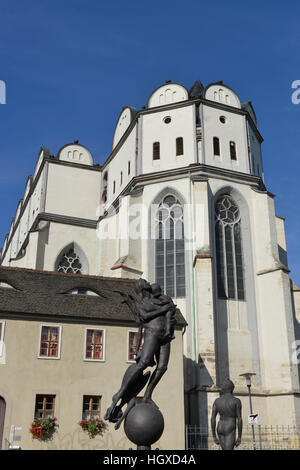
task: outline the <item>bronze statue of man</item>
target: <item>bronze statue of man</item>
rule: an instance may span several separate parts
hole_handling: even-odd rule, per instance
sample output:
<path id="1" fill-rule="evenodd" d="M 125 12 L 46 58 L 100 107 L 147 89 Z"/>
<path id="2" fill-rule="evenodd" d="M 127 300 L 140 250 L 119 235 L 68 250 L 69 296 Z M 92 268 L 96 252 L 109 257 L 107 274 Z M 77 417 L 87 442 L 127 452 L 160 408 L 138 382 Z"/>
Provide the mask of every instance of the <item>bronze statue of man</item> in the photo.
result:
<path id="1" fill-rule="evenodd" d="M 231 450 L 240 445 L 242 433 L 242 421 L 241 412 L 242 406 L 240 400 L 232 395 L 234 388 L 233 382 L 228 378 L 226 378 L 221 388 L 221 396 L 215 400 L 212 410 L 211 421 L 212 434 L 215 443 L 221 446 L 222 450 Z M 219 413 L 220 417 L 217 428 L 218 439 L 216 435 L 216 418 Z M 236 439 L 236 426 L 238 429 L 238 436 Z"/>
<path id="2" fill-rule="evenodd" d="M 123 378 L 120 390 L 113 396 L 111 405 L 107 410 L 104 419 L 117 423 L 115 427 L 117 429 L 129 411 L 134 406 L 136 396 L 148 382 L 143 401 L 152 402 L 152 393 L 155 387 L 167 369 L 170 352 L 170 343 L 173 334 L 169 334 L 170 316 L 166 313 L 175 311 L 176 306 L 170 297 L 157 295 L 157 286 L 153 286 L 155 289 L 155 298 L 150 283 L 143 279 L 139 279 L 135 285 L 135 298 L 119 292 L 135 315 L 144 332 L 144 340 L 142 348 L 136 359 L 136 363 L 128 367 Z M 143 372 L 146 368 L 156 364 L 156 367 L 152 374 Z M 127 406 L 125 413 L 122 412 L 122 408 L 127 402 Z M 176 322 L 173 316 L 173 324 Z"/>

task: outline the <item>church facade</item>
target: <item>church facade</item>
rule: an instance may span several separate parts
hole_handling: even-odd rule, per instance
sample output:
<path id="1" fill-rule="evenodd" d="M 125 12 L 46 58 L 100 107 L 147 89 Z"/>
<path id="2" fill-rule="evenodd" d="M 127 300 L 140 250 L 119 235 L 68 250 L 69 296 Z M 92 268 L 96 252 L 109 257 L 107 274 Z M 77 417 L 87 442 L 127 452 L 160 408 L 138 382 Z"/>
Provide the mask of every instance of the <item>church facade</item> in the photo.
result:
<path id="1" fill-rule="evenodd" d="M 198 80 L 189 91 L 185 86 L 168 80 L 151 93 L 146 107 L 138 111 L 130 106 L 123 108 L 115 126 L 112 151 L 102 166 L 96 165 L 88 149 L 77 141 L 63 146 L 55 157 L 47 148 L 41 148 L 33 176 L 28 177 L 23 198 L 20 202 L 1 251 L 0 265 L 38 270 L 126 279 L 144 278 L 159 283 L 167 294 L 171 296 L 187 322 L 183 345 L 186 423 L 208 425 L 212 404 L 224 379 L 229 376 L 236 386 L 235 393 L 243 402 L 244 418 L 249 413 L 247 391 L 242 373 L 253 373 L 252 388 L 254 409 L 264 424 L 300 424 L 300 400 L 299 374 L 295 348 L 299 333 L 299 290 L 291 280 L 287 260 L 284 219 L 275 213 L 274 196 L 265 186 L 261 148 L 262 140 L 252 102 L 242 103 L 236 93 L 221 81 L 204 86 Z"/>

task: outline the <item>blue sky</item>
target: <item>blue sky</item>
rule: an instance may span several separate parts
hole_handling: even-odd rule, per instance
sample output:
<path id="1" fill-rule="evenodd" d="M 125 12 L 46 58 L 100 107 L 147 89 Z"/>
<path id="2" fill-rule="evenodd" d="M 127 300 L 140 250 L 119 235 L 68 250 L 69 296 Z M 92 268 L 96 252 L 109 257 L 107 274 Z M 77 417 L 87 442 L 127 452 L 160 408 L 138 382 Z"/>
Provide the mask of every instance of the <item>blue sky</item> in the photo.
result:
<path id="1" fill-rule="evenodd" d="M 132 105 L 139 109 L 145 104 L 152 91 L 167 79 L 182 83 L 189 89 L 198 78 L 204 85 L 221 79 L 236 91 L 242 101 L 252 100 L 258 119 L 259 129 L 264 139 L 262 146 L 266 187 L 275 194 L 276 214 L 286 217 L 286 232 L 289 264 L 293 280 L 300 285 L 300 220 L 299 216 L 300 186 L 300 105 L 293 104 L 291 84 L 294 80 L 300 80 L 299 56 L 300 32 L 300 3 L 296 1 L 283 2 L 239 1 L 181 1 L 163 2 L 125 1 L 73 0 L 34 0 L 7 2 L 0 0 L 0 80 L 5 81 L 7 89 L 6 104 L 0 106 L 0 199 L 1 203 L 0 246 L 8 231 L 18 203 L 23 196 L 27 176 L 33 172 L 39 150 L 42 145 L 50 148 L 51 154 L 56 154 L 61 146 L 76 139 L 90 149 L 96 162 L 102 163 L 110 153 L 114 126 L 123 105 Z"/>

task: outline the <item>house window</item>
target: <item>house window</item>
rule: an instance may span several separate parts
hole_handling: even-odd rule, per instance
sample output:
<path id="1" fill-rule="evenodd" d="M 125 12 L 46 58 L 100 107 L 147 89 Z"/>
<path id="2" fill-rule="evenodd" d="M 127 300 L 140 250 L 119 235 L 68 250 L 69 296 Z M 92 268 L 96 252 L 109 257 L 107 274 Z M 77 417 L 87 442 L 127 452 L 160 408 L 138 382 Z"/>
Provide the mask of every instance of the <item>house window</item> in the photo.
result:
<path id="1" fill-rule="evenodd" d="M 244 287 L 244 277 L 242 251 L 241 228 L 241 221 L 239 209 L 236 204 L 230 196 L 224 195 L 217 201 L 215 209 L 215 217 L 216 221 L 215 226 L 217 275 L 218 297 L 229 299 L 244 300 L 245 296 Z"/>
<path id="2" fill-rule="evenodd" d="M 184 155 L 182 154 L 184 153 L 183 146 L 183 139 L 184 138 L 180 137 L 176 139 L 176 156 Z"/>
<path id="3" fill-rule="evenodd" d="M 160 143 L 158 142 L 154 142 L 153 145 L 153 160 L 159 160 L 160 158 Z"/>
<path id="4" fill-rule="evenodd" d="M 113 194 L 115 194 L 116 187 L 116 183 L 114 180 L 113 182 Z"/>
<path id="5" fill-rule="evenodd" d="M 55 395 L 36 395 L 35 409 L 35 413 L 34 417 L 37 418 L 46 418 L 54 416 L 55 410 Z"/>
<path id="6" fill-rule="evenodd" d="M 236 146 L 235 142 L 231 141 L 230 142 L 230 154 L 231 160 L 237 160 L 236 150 Z"/>
<path id="7" fill-rule="evenodd" d="M 213 151 L 215 156 L 220 156 L 220 147 L 219 138 L 215 137 L 213 139 Z"/>
<path id="8" fill-rule="evenodd" d="M 169 193 L 161 202 L 158 207 L 155 217 L 155 227 L 156 233 L 155 246 L 155 261 L 156 281 L 161 287 L 164 293 L 172 297 L 185 297 L 185 264 L 184 241 L 184 232 L 183 207 L 177 198 Z"/>
<path id="9" fill-rule="evenodd" d="M 127 361 L 133 361 L 135 360 L 134 355 L 139 337 L 139 332 L 135 330 L 129 330 L 128 333 L 128 348 Z M 139 346 L 138 351 L 139 352 L 141 351 L 143 344 L 143 335 L 142 335 Z"/>
<path id="10" fill-rule="evenodd" d="M 121 172 L 120 175 L 120 185 L 122 185 L 123 181 L 123 172 Z"/>
<path id="11" fill-rule="evenodd" d="M 105 330 L 101 329 L 94 329 L 86 328 L 85 355 L 85 360 L 96 360 L 100 361 L 106 359 L 104 358 L 105 334 Z"/>
<path id="12" fill-rule="evenodd" d="M 39 356 L 37 357 L 44 358 L 60 358 L 60 336 L 61 326 L 43 325 L 41 326 L 40 341 Z"/>
<path id="13" fill-rule="evenodd" d="M 132 162 L 128 161 L 128 175 L 130 175 L 131 169 L 131 163 Z"/>
<path id="14" fill-rule="evenodd" d="M 82 419 L 84 420 L 94 418 L 100 418 L 101 414 L 101 396 L 95 396 L 85 395 L 83 396 L 83 400 Z"/>

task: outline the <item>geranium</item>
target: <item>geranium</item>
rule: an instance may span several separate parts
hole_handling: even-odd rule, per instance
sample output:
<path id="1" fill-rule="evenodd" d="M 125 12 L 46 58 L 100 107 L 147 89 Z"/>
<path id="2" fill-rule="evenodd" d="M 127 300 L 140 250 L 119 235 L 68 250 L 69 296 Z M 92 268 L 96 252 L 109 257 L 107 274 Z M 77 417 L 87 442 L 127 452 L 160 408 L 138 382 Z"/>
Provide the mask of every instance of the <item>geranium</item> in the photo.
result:
<path id="1" fill-rule="evenodd" d="M 46 439 L 50 437 L 54 431 L 56 426 L 58 426 L 56 419 L 53 415 L 52 417 L 44 418 L 35 418 L 33 422 L 29 431 L 34 439 Z"/>
<path id="2" fill-rule="evenodd" d="M 102 436 L 104 432 L 108 429 L 108 426 L 106 422 L 100 418 L 90 418 L 88 419 L 82 420 L 78 422 L 78 423 L 81 427 L 83 431 L 87 432 L 90 438 L 94 438 L 97 434 Z"/>

